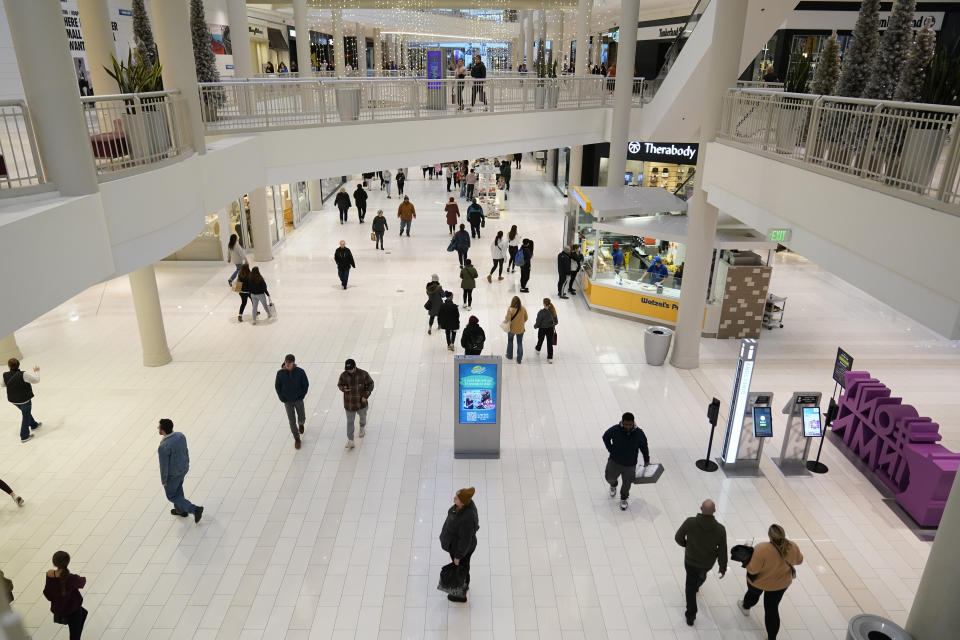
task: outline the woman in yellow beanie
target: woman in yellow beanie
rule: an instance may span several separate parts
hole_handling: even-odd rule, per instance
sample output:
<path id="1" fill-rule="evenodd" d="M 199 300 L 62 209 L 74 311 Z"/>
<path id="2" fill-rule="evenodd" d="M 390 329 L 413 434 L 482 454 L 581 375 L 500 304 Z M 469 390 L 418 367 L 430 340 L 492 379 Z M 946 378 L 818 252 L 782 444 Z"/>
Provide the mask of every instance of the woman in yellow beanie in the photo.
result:
<path id="1" fill-rule="evenodd" d="M 448 600 L 455 602 L 467 602 L 466 592 L 469 588 L 470 576 L 469 577 L 470 559 L 477 546 L 477 540 L 476 533 L 479 528 L 479 518 L 477 508 L 473 501 L 475 491 L 474 487 L 463 488 L 456 492 L 453 505 L 448 511 L 440 536 L 441 548 L 450 554 L 453 563 L 459 567 L 465 582 L 465 588 L 462 596 L 448 594 Z"/>

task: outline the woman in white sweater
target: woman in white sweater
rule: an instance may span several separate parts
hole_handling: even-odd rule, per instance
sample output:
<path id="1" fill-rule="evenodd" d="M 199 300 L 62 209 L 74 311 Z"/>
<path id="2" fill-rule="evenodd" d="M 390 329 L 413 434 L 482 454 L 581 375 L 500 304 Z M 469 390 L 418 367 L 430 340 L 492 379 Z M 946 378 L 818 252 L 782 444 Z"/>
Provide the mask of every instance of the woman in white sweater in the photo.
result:
<path id="1" fill-rule="evenodd" d="M 506 248 L 503 239 L 503 232 L 501 229 L 497 234 L 491 245 L 491 253 L 493 265 L 487 277 L 488 282 L 492 282 L 492 275 L 499 267 L 498 280 L 503 280 L 503 264 L 507 254 Z"/>
<path id="2" fill-rule="evenodd" d="M 228 251 L 227 261 L 235 266 L 235 271 L 228 279 L 228 285 L 232 286 L 243 264 L 247 263 L 247 259 L 242 247 L 241 247 L 236 234 L 231 234 L 228 244 Z"/>

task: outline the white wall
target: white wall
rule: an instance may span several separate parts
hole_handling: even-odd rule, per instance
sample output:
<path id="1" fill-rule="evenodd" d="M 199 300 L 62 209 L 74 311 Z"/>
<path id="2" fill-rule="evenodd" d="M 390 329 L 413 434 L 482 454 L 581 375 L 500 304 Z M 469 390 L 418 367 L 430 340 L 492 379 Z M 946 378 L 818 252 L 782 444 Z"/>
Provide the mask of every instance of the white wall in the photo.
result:
<path id="1" fill-rule="evenodd" d="M 3 4 L 12 0 L 0 0 L 0 100 L 11 99 L 23 99 L 24 94 L 5 10 Z"/>

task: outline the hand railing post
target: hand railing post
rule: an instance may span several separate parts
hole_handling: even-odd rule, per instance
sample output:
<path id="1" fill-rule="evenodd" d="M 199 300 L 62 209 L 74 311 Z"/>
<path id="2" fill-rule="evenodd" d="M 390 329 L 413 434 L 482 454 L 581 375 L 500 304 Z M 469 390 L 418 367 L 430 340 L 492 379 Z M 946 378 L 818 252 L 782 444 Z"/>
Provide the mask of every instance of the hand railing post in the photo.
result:
<path id="1" fill-rule="evenodd" d="M 319 95 L 319 101 L 318 99 L 320 114 L 320 120 L 321 124 L 326 124 L 327 119 L 326 93 L 324 84 L 321 79 L 316 79 L 316 85 Z"/>
<path id="2" fill-rule="evenodd" d="M 866 177 L 870 170 L 870 165 L 872 161 L 880 119 L 880 113 L 885 105 L 881 102 L 876 105 L 872 111 L 870 130 L 864 144 L 864 152 L 859 172 L 861 177 Z"/>
<path id="3" fill-rule="evenodd" d="M 760 98 L 765 101 L 765 106 L 767 111 L 765 119 L 765 124 L 764 137 L 761 146 L 761 150 L 767 150 L 770 144 L 770 139 L 773 132 L 773 124 L 776 99 L 768 96 Z"/>
<path id="4" fill-rule="evenodd" d="M 805 151 L 803 159 L 804 162 L 810 162 L 810 158 L 813 151 L 814 147 L 819 147 L 818 139 L 823 97 L 818 95 L 811 104 L 810 125 L 805 146 Z"/>
<path id="5" fill-rule="evenodd" d="M 420 119 L 421 112 L 420 95 L 421 81 L 418 79 L 407 80 L 412 86 L 413 95 L 414 117 L 416 119 Z"/>

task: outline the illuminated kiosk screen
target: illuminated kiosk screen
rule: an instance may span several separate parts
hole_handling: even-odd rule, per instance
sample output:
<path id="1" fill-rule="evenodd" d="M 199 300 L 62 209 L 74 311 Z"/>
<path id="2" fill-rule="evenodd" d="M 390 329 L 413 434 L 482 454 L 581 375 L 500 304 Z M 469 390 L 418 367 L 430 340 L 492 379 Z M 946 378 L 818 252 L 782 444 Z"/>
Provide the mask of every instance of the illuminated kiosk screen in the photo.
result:
<path id="1" fill-rule="evenodd" d="M 822 435 L 821 416 L 819 407 L 802 407 L 802 417 L 805 437 L 819 437 Z"/>
<path id="2" fill-rule="evenodd" d="M 460 393 L 458 413 L 460 424 L 495 424 L 497 420 L 497 364 L 459 364 L 458 371 Z"/>
<path id="3" fill-rule="evenodd" d="M 773 436 L 772 427 L 772 415 L 770 407 L 753 407 L 753 416 L 754 436 L 758 438 L 765 438 Z"/>

